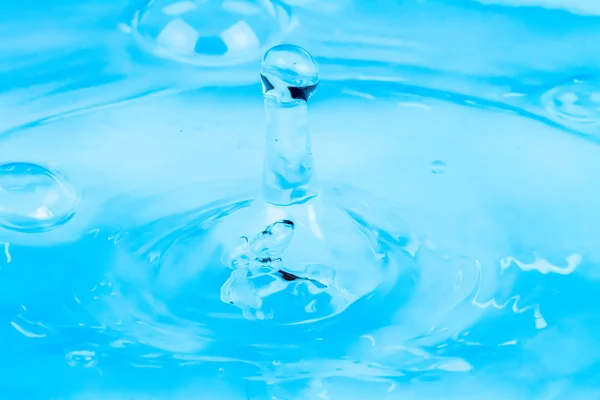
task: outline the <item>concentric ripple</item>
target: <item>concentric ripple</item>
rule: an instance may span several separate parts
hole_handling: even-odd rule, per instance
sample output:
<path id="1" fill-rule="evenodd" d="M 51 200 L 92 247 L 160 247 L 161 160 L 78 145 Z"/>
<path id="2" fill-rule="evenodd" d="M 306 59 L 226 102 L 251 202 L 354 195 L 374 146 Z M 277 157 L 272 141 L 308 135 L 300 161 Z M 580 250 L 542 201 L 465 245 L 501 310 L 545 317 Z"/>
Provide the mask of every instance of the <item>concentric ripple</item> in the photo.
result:
<path id="1" fill-rule="evenodd" d="M 201 66 L 218 66 L 234 64 L 260 58 L 266 49 L 279 42 L 290 27 L 290 16 L 286 10 L 276 2 L 268 1 L 228 0 L 217 0 L 195 1 L 160 0 L 143 2 L 143 7 L 134 10 L 128 17 L 127 25 L 122 25 L 122 29 L 133 34 L 147 50 L 159 57 Z"/>
<path id="2" fill-rule="evenodd" d="M 260 201 L 243 200 L 213 204 L 196 211 L 172 217 L 129 231 L 119 244 L 123 251 L 115 262 L 109 278 L 117 295 L 110 302 L 133 295 L 146 304 L 151 303 L 178 319 L 203 324 L 212 319 L 266 321 L 280 325 L 315 322 L 341 313 L 358 300 L 381 288 L 393 286 L 397 278 L 399 260 L 404 258 L 405 269 L 409 264 L 410 257 L 392 243 L 388 243 L 357 212 L 316 201 L 284 208 L 276 207 Z M 407 277 L 418 272 L 413 267 L 403 271 Z"/>
<path id="3" fill-rule="evenodd" d="M 32 233 L 49 231 L 68 222 L 74 215 L 79 199 L 77 192 L 63 178 L 46 168 L 35 164 L 27 163 L 9 163 L 0 166 L 0 227 L 15 231 Z"/>
<path id="4" fill-rule="evenodd" d="M 600 81 L 589 79 L 573 79 L 571 82 L 561 85 L 555 87 L 545 93 L 542 98 L 543 105 L 550 117 L 557 122 L 574 129 L 583 131 L 587 133 L 597 133 L 600 123 Z"/>

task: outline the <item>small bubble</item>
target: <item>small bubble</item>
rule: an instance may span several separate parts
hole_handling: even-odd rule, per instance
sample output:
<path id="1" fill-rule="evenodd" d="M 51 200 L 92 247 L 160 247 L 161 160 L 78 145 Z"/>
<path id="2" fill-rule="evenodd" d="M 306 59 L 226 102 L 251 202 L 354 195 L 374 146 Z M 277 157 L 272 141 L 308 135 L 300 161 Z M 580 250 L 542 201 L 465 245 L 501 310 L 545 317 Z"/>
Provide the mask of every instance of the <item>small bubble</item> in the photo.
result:
<path id="1" fill-rule="evenodd" d="M 445 172 L 446 166 L 445 162 L 444 162 L 440 160 L 436 160 L 431 163 L 431 169 L 432 173 L 437 174 L 441 174 Z"/>
<path id="2" fill-rule="evenodd" d="M 75 190 L 61 177 L 49 170 L 39 165 L 27 163 L 8 163 L 0 166 L 0 227 L 11 230 L 31 233 L 48 231 L 66 223 L 74 216 L 76 207 L 79 199 Z"/>
<path id="3" fill-rule="evenodd" d="M 72 351 L 66 354 L 65 357 L 66 361 L 69 366 L 75 367 L 90 368 L 95 366 L 98 362 L 97 355 L 94 350 L 80 350 L 76 351 Z"/>

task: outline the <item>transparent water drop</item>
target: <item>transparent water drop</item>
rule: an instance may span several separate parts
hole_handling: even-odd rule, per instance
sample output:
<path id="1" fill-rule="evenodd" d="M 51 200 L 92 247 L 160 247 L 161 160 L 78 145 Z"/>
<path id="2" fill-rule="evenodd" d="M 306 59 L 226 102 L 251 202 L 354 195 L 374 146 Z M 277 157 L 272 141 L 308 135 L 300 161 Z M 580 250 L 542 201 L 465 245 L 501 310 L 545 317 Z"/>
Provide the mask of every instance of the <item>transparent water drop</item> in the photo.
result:
<path id="1" fill-rule="evenodd" d="M 444 173 L 446 169 L 446 165 L 444 161 L 438 160 L 431 162 L 431 169 L 432 173 L 436 174 L 440 174 Z"/>
<path id="2" fill-rule="evenodd" d="M 307 101 L 316 89 L 319 81 L 317 65 L 311 54 L 303 48 L 293 45 L 280 45 L 272 48 L 265 54 L 261 66 L 261 78 L 263 85 L 263 92 L 267 98 L 273 99 L 280 103 L 297 103 L 300 101 Z"/>
<path id="3" fill-rule="evenodd" d="M 285 8 L 276 2 L 268 1 L 228 0 L 181 1 L 175 0 L 157 0 L 155 1 L 144 1 L 142 6 L 135 5 L 126 10 L 126 24 L 122 25 L 122 30 L 133 35 L 144 47 L 157 56 L 195 65 L 216 66 L 234 64 L 259 58 L 266 49 L 280 41 L 290 26 L 290 16 Z"/>
<path id="4" fill-rule="evenodd" d="M 594 80 L 585 80 L 575 79 L 570 82 L 555 87 L 546 92 L 542 97 L 542 102 L 549 117 L 554 120 L 569 127 L 586 131 L 590 129 L 597 129 L 600 122 L 600 81 Z"/>
<path id="5" fill-rule="evenodd" d="M 266 140 L 265 163 L 263 182 L 263 190 L 266 201 L 276 205 L 289 205 L 303 203 L 316 196 L 318 192 L 316 176 L 314 172 L 310 133 L 308 125 L 308 116 L 307 101 L 315 91 L 319 82 L 317 66 L 312 56 L 305 50 L 295 45 L 280 45 L 271 49 L 265 54 L 261 68 L 261 77 L 265 100 L 266 122 Z"/>
<path id="6" fill-rule="evenodd" d="M 97 353 L 93 350 L 77 350 L 75 351 L 71 351 L 65 355 L 65 359 L 68 365 L 73 367 L 92 368 L 98 364 L 98 360 Z"/>
<path id="7" fill-rule="evenodd" d="M 8 163 L 0 166 L 0 227 L 16 231 L 32 233 L 48 231 L 66 223 L 74 216 L 78 201 L 78 194 L 63 178 L 44 167 L 29 163 Z"/>

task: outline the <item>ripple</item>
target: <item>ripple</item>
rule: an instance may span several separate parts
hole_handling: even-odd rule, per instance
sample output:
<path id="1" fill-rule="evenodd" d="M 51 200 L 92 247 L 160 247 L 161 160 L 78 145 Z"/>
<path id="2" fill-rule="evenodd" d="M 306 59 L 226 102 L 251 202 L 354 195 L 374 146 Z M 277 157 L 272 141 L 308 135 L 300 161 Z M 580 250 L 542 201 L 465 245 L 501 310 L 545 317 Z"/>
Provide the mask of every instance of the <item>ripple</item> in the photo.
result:
<path id="1" fill-rule="evenodd" d="M 0 166 L 0 227 L 18 232 L 35 233 L 48 231 L 67 223 L 74 215 L 79 199 L 77 192 L 63 178 L 44 167 L 35 164 L 25 163 L 8 163 Z"/>
<path id="2" fill-rule="evenodd" d="M 325 327 L 336 324 L 367 306 L 362 304 L 378 292 L 382 297 L 393 287 L 401 284 L 403 293 L 392 300 L 394 305 L 401 304 L 410 293 L 418 272 L 412 256 L 404 248 L 408 242 L 398 224 L 393 232 L 376 226 L 382 221 L 391 221 L 376 207 L 372 209 L 343 192 L 327 192 L 313 201 L 295 206 L 278 207 L 256 200 L 222 200 L 197 209 L 163 217 L 136 227 L 118 227 L 128 235 L 121 241 L 109 245 L 114 249 L 107 254 L 105 246 L 103 261 L 95 269 L 104 270 L 97 282 L 111 282 L 105 295 L 96 293 L 109 285 L 97 284 L 93 293 L 83 289 L 77 292 L 81 304 L 93 318 L 120 338 L 136 345 L 147 345 L 159 350 L 181 354 L 195 354 L 209 350 L 216 341 L 221 352 L 227 342 L 236 347 L 264 349 L 263 344 L 276 348 L 294 343 L 299 336 L 314 337 Z M 97 237 L 87 240 L 102 241 L 115 229 L 102 228 Z M 359 325 L 351 329 L 363 334 L 367 328 Z M 382 309 L 382 314 L 395 312 Z"/>
<path id="3" fill-rule="evenodd" d="M 95 350 L 85 349 L 87 350 L 77 350 L 71 351 L 65 355 L 65 359 L 68 365 L 73 367 L 90 368 L 95 367 L 98 363 L 98 356 Z"/>
<path id="4" fill-rule="evenodd" d="M 566 266 L 562 267 L 551 263 L 547 260 L 540 258 L 536 256 L 534 262 L 530 263 L 523 262 L 518 260 L 513 257 L 507 256 L 501 260 L 501 270 L 504 271 L 514 264 L 520 269 L 525 272 L 530 271 L 536 271 L 542 274 L 549 274 L 568 275 L 574 273 L 578 267 L 582 264 L 582 258 L 581 254 L 576 253 L 569 255 L 566 259 Z"/>
<path id="5" fill-rule="evenodd" d="M 43 324 L 39 323 L 31 323 L 33 322 L 23 320 L 22 322 L 18 323 L 15 321 L 11 321 L 10 323 L 12 327 L 24 336 L 28 338 L 43 338 L 47 336 L 46 332 L 37 333 L 30 329 L 23 326 L 23 322 L 32 325 L 32 328 L 34 325 L 38 325 L 38 327 L 42 327 L 45 329 L 47 329 Z"/>
<path id="6" fill-rule="evenodd" d="M 485 4 L 496 4 L 519 7 L 526 6 L 536 6 L 551 9 L 563 9 L 577 14 L 588 15 L 600 15 L 600 7 L 597 2 L 591 1 L 555 0 L 476 0 Z"/>
<path id="7" fill-rule="evenodd" d="M 159 57 L 200 66 L 218 66 L 235 64 L 260 58 L 266 49 L 280 42 L 290 26 L 290 16 L 285 9 L 276 2 L 266 1 L 257 2 L 244 0 L 209 0 L 201 2 L 165 0 L 145 2 L 143 7 L 132 11 L 130 25 L 125 27 L 124 31 L 133 33 L 144 48 Z"/>
<path id="8" fill-rule="evenodd" d="M 221 200 L 195 209 L 153 216 L 141 224 L 132 226 L 100 226 L 78 242 L 65 248 L 66 253 L 77 256 L 72 268 L 86 262 L 89 278 L 76 283 L 68 311 L 103 327 L 81 345 L 73 343 L 67 361 L 69 365 L 90 368 L 98 363 L 98 348 L 88 344 L 109 341 L 109 353 L 101 355 L 102 359 L 113 357 L 125 358 L 130 366 L 157 368 L 175 363 L 174 355 L 194 362 L 197 355 L 235 358 L 242 357 L 253 362 L 274 379 L 296 379 L 302 377 L 305 364 L 299 363 L 309 351 L 331 361 L 352 355 L 357 361 L 337 366 L 336 376 L 352 375 L 354 371 L 368 370 L 370 375 L 392 377 L 418 370 L 463 371 L 470 363 L 461 359 L 438 357 L 434 354 L 414 355 L 398 349 L 401 344 L 420 336 L 428 338 L 427 344 L 438 342 L 472 324 L 483 311 L 471 303 L 474 293 L 479 291 L 482 280 L 473 264 L 441 257 L 427 241 L 413 236 L 399 217 L 405 211 L 373 198 L 370 194 L 350 188 L 326 190 L 307 203 L 284 207 L 276 207 L 250 197 Z M 135 209 L 141 205 L 116 202 L 112 207 Z M 305 376 L 318 376 L 318 359 Z M 267 366 L 275 358 L 282 363 L 274 369 Z M 92 331 L 85 323 L 71 329 Z M 159 197 L 151 199 L 162 204 L 168 201 Z M 365 342 L 367 347 L 356 347 L 355 342 Z M 153 359 L 147 354 L 165 354 Z M 434 325 L 441 333 L 429 331 Z M 52 335 L 52 341 L 63 335 Z"/>
<path id="9" fill-rule="evenodd" d="M 550 118 L 573 129 L 581 130 L 589 132 L 596 131 L 600 123 L 600 82 L 596 80 L 589 80 L 575 79 L 570 82 L 555 87 L 546 92 L 542 97 L 542 103 Z"/>

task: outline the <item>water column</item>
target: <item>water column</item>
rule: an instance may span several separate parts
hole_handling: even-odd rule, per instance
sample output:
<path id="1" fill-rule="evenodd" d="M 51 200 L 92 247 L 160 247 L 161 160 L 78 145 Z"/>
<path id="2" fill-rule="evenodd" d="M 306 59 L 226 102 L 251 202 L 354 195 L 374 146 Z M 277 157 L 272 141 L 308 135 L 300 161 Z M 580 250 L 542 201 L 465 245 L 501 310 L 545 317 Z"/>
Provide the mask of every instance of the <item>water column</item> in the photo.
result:
<path id="1" fill-rule="evenodd" d="M 266 115 L 266 140 L 263 191 L 265 200 L 269 203 L 282 206 L 303 203 L 318 195 L 318 184 L 314 169 L 308 120 L 307 101 L 316 90 L 318 83 L 318 72 L 314 58 L 305 50 L 295 45 L 282 45 L 271 48 L 265 55 L 261 67 L 261 77 Z"/>

